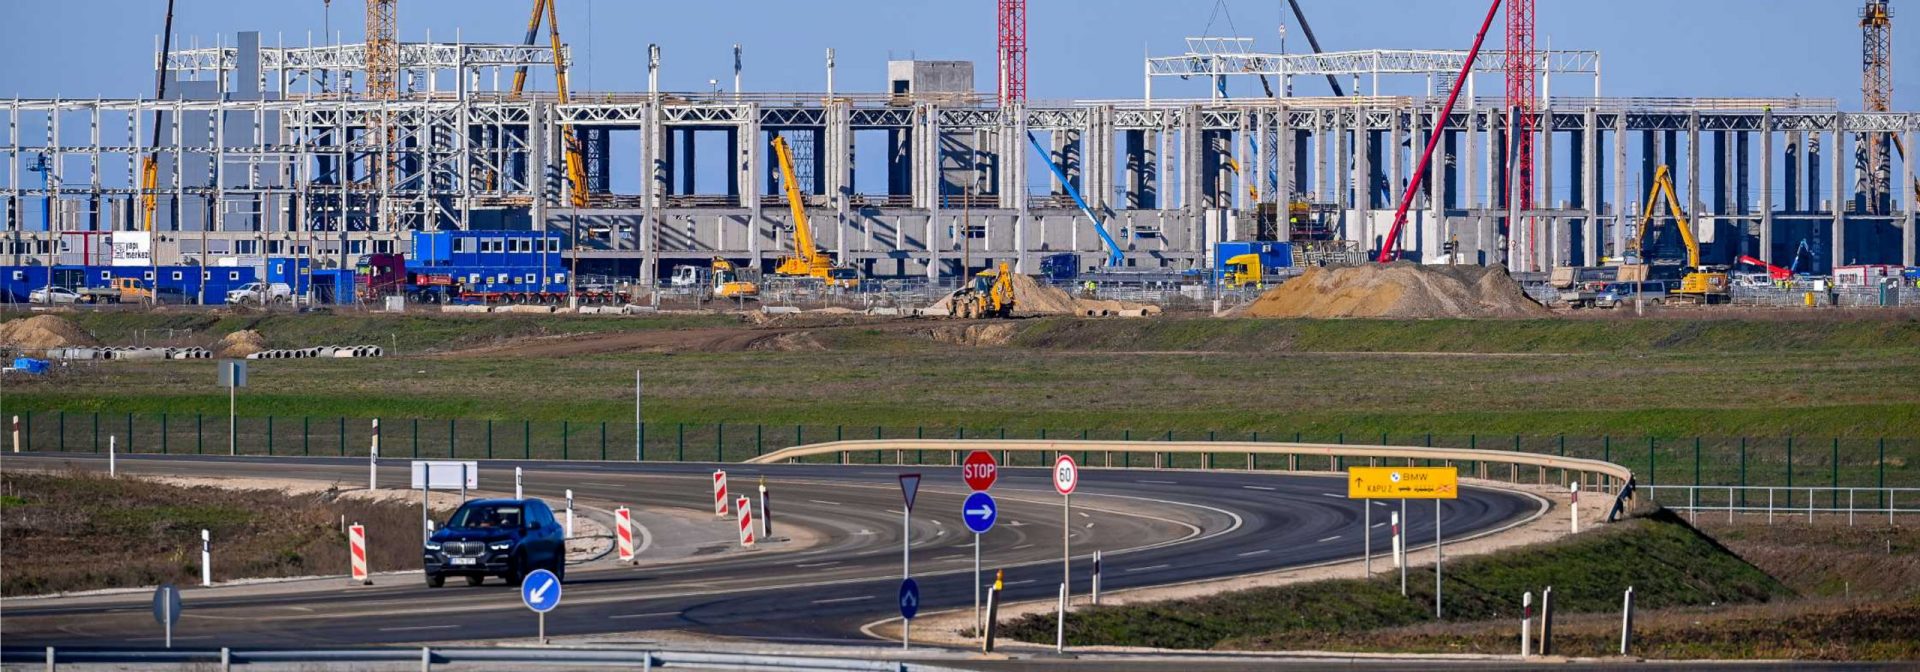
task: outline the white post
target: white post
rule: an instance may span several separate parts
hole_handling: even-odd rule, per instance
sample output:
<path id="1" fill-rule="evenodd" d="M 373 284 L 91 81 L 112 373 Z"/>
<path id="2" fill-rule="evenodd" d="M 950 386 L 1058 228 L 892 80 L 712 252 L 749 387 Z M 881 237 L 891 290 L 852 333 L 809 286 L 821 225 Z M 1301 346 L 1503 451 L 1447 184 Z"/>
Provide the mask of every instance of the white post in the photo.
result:
<path id="1" fill-rule="evenodd" d="M 514 470 L 514 499 L 524 499 L 522 483 L 523 483 L 523 472 L 522 467 L 516 466 Z"/>
<path id="2" fill-rule="evenodd" d="M 11 420 L 12 452 L 19 453 L 21 441 L 20 432 L 20 419 L 18 415 L 14 415 Z"/>
<path id="3" fill-rule="evenodd" d="M 911 508 L 903 505 L 903 532 L 902 536 L 903 562 L 902 568 L 903 572 L 903 582 L 910 577 L 910 528 Z M 911 618 L 903 618 L 902 643 L 904 649 L 910 648 L 910 634 Z"/>
<path id="4" fill-rule="evenodd" d="M 1069 594 L 1070 578 L 1070 533 L 1071 527 L 1070 510 L 1071 495 L 1063 495 L 1063 576 L 1062 589 L 1064 606 L 1065 596 Z M 1064 611 L 1061 618 L 1064 619 Z"/>
<path id="5" fill-rule="evenodd" d="M 236 417 L 237 413 L 237 382 L 236 377 L 239 370 L 239 364 L 232 362 L 228 362 L 229 370 L 229 393 L 230 398 L 229 431 L 229 439 L 230 455 L 237 455 Z"/>
<path id="6" fill-rule="evenodd" d="M 1400 584 L 1402 595 L 1406 597 L 1407 589 L 1407 562 L 1405 556 L 1406 543 L 1403 531 L 1400 526 L 1400 513 L 1392 513 L 1394 552 L 1396 565 L 1400 571 Z"/>
<path id="7" fill-rule="evenodd" d="M 565 491 L 567 505 L 566 514 L 565 539 L 571 539 L 574 534 L 574 522 L 575 518 L 574 503 L 574 496 L 571 488 Z"/>
<path id="8" fill-rule="evenodd" d="M 1435 544 L 1434 548 L 1435 554 L 1435 591 L 1434 606 L 1436 619 L 1442 618 L 1442 568 L 1443 558 L 1441 528 L 1441 505 L 1444 500 L 1435 499 Z"/>
<path id="9" fill-rule="evenodd" d="M 165 648 L 172 649 L 172 627 L 173 623 L 172 604 L 172 599 L 160 599 L 163 615 L 162 621 L 165 627 Z M 49 670 L 54 669 L 52 665 L 48 665 Z"/>
<path id="10" fill-rule="evenodd" d="M 1098 605 L 1099 595 L 1101 585 L 1102 567 L 1103 556 L 1102 551 L 1096 550 L 1094 553 L 1091 592 L 1091 604 Z"/>
<path id="11" fill-rule="evenodd" d="M 1064 652 L 1064 623 L 1069 591 L 1068 584 L 1063 582 L 1060 587 L 1057 618 L 1056 653 Z"/>
<path id="12" fill-rule="evenodd" d="M 1371 500 L 1362 499 L 1363 515 L 1363 579 L 1371 577 Z"/>
<path id="13" fill-rule="evenodd" d="M 982 621 L 981 602 L 981 553 L 980 549 L 981 535 L 976 532 L 974 544 L 974 606 L 976 629 L 984 638 L 984 630 Z"/>
<path id="14" fill-rule="evenodd" d="M 117 463 L 116 459 L 117 451 L 116 445 L 118 436 L 110 435 L 109 440 L 109 449 L 108 453 L 109 461 L 109 473 L 110 477 L 117 477 Z"/>
<path id="15" fill-rule="evenodd" d="M 201 532 L 202 544 L 201 562 L 202 576 L 202 586 L 211 586 L 210 551 L 210 530 L 203 529 Z"/>
<path id="16" fill-rule="evenodd" d="M 379 421 L 376 417 L 372 422 L 372 431 L 369 466 L 369 491 L 377 490 L 377 463 L 380 449 L 379 426 Z"/>
<path id="17" fill-rule="evenodd" d="M 636 370 L 634 380 L 634 412 L 635 434 L 635 462 L 643 462 L 643 451 L 644 429 L 642 417 L 642 391 L 641 372 Z"/>
<path id="18" fill-rule="evenodd" d="M 1571 533 L 1577 534 L 1579 530 L 1579 515 L 1578 511 L 1579 495 L 1579 483 L 1569 483 L 1570 495 L 1570 525 Z M 1729 501 L 1729 508 L 1731 508 L 1731 498 Z"/>
<path id="19" fill-rule="evenodd" d="M 1629 586 L 1625 592 L 1623 600 L 1623 608 L 1621 624 L 1621 633 L 1619 654 L 1623 656 L 1628 654 L 1630 647 L 1630 642 L 1632 626 L 1633 602 L 1633 587 Z"/>
<path id="20" fill-rule="evenodd" d="M 1520 656 L 1525 657 L 1531 655 L 1530 631 L 1531 627 L 1531 612 L 1533 600 L 1533 593 L 1529 591 L 1523 595 L 1523 610 L 1521 622 L 1521 641 Z"/>

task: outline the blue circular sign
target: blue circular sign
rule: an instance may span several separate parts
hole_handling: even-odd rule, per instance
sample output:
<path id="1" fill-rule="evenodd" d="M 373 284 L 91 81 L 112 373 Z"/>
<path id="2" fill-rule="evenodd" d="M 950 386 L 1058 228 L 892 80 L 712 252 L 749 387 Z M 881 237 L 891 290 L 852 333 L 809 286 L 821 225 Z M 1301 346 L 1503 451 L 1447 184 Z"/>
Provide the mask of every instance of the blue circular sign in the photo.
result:
<path id="1" fill-rule="evenodd" d="M 963 504 L 963 519 L 968 529 L 977 534 L 983 534 L 992 528 L 997 518 L 997 506 L 993 497 L 985 491 L 976 491 L 967 497 Z"/>
<path id="2" fill-rule="evenodd" d="M 537 569 L 527 575 L 523 580 L 521 586 L 521 595 L 527 607 L 536 612 L 545 613 L 557 607 L 561 599 L 562 585 L 558 577 L 547 569 Z"/>
<path id="3" fill-rule="evenodd" d="M 899 594 L 899 606 L 903 618 L 910 619 L 916 617 L 920 604 L 920 592 L 917 582 L 911 578 L 906 578 L 901 584 Z"/>

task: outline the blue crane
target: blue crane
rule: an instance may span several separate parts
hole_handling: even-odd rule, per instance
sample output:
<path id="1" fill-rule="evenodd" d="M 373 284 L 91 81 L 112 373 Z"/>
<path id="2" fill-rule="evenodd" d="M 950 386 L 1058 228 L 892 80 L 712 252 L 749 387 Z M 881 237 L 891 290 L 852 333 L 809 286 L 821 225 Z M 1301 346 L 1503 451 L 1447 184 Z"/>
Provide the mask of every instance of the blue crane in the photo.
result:
<path id="1" fill-rule="evenodd" d="M 1049 152 L 1031 131 L 1027 131 L 1027 136 L 1034 148 L 1038 151 L 1053 174 L 1065 187 L 1068 194 L 1084 214 L 1090 218 L 1096 232 L 1103 242 L 1107 251 L 1106 267 L 1119 267 L 1124 265 L 1124 254 L 1122 249 L 1105 228 L 1101 220 L 1088 205 L 1061 167 L 1048 158 Z"/>

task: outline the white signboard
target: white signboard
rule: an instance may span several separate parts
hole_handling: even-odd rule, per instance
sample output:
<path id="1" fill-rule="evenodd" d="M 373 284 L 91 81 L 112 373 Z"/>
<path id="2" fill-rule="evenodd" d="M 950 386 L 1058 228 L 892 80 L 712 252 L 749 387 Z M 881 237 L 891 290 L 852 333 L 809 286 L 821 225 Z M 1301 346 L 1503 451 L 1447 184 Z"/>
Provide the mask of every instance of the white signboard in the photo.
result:
<path id="1" fill-rule="evenodd" d="M 477 489 L 478 465 L 477 461 L 412 461 L 412 489 L 430 488 L 451 490 L 458 489 Z"/>
<path id="2" fill-rule="evenodd" d="M 151 232 L 142 231 L 122 231 L 111 234 L 111 266 L 148 266 L 152 264 Z"/>

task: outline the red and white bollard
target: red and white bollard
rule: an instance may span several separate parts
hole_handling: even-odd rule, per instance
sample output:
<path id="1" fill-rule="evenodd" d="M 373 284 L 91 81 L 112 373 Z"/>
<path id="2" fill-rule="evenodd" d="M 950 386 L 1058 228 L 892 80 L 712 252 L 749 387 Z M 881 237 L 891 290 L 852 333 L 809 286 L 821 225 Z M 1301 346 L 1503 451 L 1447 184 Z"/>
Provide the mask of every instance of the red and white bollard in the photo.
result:
<path id="1" fill-rule="evenodd" d="M 1398 512 L 1390 512 L 1390 519 L 1391 542 L 1394 567 L 1398 568 L 1402 566 L 1403 560 L 1402 556 L 1403 546 L 1400 528 L 1400 521 Z"/>
<path id="2" fill-rule="evenodd" d="M 724 518 L 729 514 L 728 507 L 726 475 L 725 470 L 716 470 L 713 474 L 714 504 L 716 515 Z"/>
<path id="3" fill-rule="evenodd" d="M 349 527 L 349 531 L 352 581 L 362 585 L 372 585 L 366 553 L 366 544 L 364 527 L 357 522 Z"/>
<path id="4" fill-rule="evenodd" d="M 738 512 L 738 518 L 740 542 L 743 547 L 750 548 L 755 545 L 755 536 L 753 516 L 751 510 L 751 500 L 743 495 L 735 502 Z"/>
<path id="5" fill-rule="evenodd" d="M 615 525 L 618 544 L 619 561 L 627 563 L 635 562 L 636 555 L 633 536 L 630 510 L 625 507 L 615 509 Z"/>

